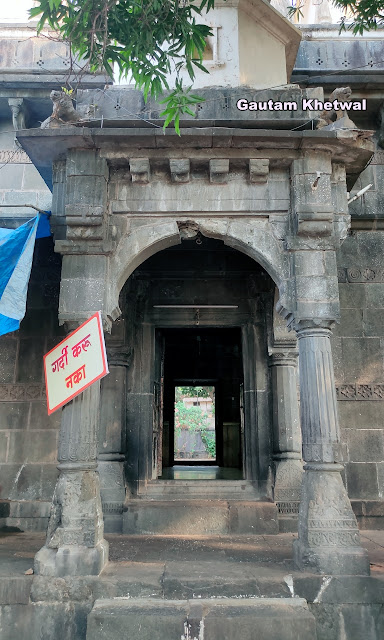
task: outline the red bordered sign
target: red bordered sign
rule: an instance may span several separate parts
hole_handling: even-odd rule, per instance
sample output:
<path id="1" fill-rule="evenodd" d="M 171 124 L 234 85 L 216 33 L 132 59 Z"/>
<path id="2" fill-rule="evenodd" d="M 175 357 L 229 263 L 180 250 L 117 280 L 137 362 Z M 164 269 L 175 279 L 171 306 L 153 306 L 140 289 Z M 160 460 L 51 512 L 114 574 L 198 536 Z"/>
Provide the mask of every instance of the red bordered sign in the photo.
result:
<path id="1" fill-rule="evenodd" d="M 109 373 L 100 310 L 78 328 L 44 356 L 44 367 L 47 397 L 47 406 L 49 415 L 67 403 L 94 383 Z"/>

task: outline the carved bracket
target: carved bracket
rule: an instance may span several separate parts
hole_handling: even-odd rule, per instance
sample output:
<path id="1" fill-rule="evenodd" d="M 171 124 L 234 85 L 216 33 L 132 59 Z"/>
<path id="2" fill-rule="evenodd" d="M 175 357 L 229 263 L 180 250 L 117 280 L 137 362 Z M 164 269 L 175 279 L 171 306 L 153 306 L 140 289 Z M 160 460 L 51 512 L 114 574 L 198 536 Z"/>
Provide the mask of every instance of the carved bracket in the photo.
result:
<path id="1" fill-rule="evenodd" d="M 250 183 L 263 184 L 267 183 L 269 172 L 269 159 L 249 159 L 249 167 Z"/>
<path id="2" fill-rule="evenodd" d="M 210 182 L 214 184 L 226 184 L 228 180 L 229 168 L 229 159 L 211 159 L 209 162 L 209 166 Z"/>
<path id="3" fill-rule="evenodd" d="M 169 163 L 170 163 L 171 180 L 175 183 L 186 183 L 190 181 L 190 159 L 170 159 Z"/>
<path id="4" fill-rule="evenodd" d="M 129 163 L 130 165 L 130 170 L 132 178 L 132 183 L 144 184 L 148 184 L 150 179 L 150 165 L 149 158 L 131 158 Z"/>

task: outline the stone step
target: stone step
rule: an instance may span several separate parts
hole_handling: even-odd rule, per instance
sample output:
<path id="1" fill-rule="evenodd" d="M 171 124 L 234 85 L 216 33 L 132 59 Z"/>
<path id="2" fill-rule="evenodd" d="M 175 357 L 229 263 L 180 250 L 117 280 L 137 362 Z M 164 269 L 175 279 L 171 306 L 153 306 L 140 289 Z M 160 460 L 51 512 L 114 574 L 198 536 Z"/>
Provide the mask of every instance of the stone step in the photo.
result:
<path id="1" fill-rule="evenodd" d="M 315 617 L 310 613 L 306 601 L 300 598 L 260 599 L 222 599 L 172 600 L 150 599 L 126 599 L 96 600 L 93 608 L 88 616 L 86 640 L 115 640 L 115 638 L 128 638 L 132 640 L 233 640 L 237 638 L 244 640 L 254 640 L 258 638 L 265 640 L 317 640 Z"/>
<path id="2" fill-rule="evenodd" d="M 182 535 L 276 534 L 279 532 L 277 506 L 271 502 L 216 500 L 203 500 L 199 499 L 167 501 L 141 499 L 129 500 L 124 508 L 123 521 L 123 534 Z"/>
<path id="3" fill-rule="evenodd" d="M 235 500 L 246 500 L 259 499 L 259 495 L 251 483 L 243 480 L 236 481 L 216 480 L 207 481 L 203 480 L 159 480 L 157 481 L 150 481 L 139 493 L 140 497 L 156 500 L 185 500 L 189 498 Z"/>

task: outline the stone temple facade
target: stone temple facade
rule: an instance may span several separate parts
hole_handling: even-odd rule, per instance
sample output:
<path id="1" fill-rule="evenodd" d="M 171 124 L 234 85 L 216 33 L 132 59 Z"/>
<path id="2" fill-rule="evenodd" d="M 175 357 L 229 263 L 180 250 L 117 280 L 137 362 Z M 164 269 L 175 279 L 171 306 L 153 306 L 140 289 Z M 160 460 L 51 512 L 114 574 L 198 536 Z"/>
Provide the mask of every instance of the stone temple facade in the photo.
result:
<path id="1" fill-rule="evenodd" d="M 128 535 L 212 535 L 296 532 L 294 559 L 297 570 L 354 582 L 355 576 L 369 584 L 369 563 L 358 529 L 383 529 L 384 457 L 384 229 L 382 209 L 384 169 L 382 119 L 384 50 L 380 36 L 338 38 L 337 29 L 328 25 L 297 29 L 263 0 L 220 3 L 209 18 L 214 34 L 206 63 L 212 75 L 197 77 L 196 89 L 202 97 L 194 117 L 183 118 L 179 137 L 171 127 L 163 132 L 159 103 L 144 103 L 142 93 L 130 87 L 103 87 L 100 78 L 89 78 L 76 99 L 77 123 L 50 119 L 42 129 L 35 125 L 49 117 L 49 91 L 60 87 L 29 69 L 6 76 L 0 85 L 1 127 L 9 131 L 12 115 L 18 147 L 3 144 L 1 153 L 7 165 L 0 170 L 1 226 L 16 226 L 32 213 L 24 204 L 49 208 L 48 186 L 52 193 L 52 240 L 37 240 L 26 315 L 19 332 L 0 338 L 0 521 L 7 530 L 47 532 L 46 543 L 35 556 L 36 585 L 100 575 L 109 560 L 104 532 Z M 41 356 L 97 310 L 102 312 L 110 374 L 49 418 L 46 413 Z M 174 466 L 174 388 L 179 384 L 212 384 L 216 394 L 216 475 L 205 482 Z M 337 88 L 335 96 L 362 107 L 333 115 L 317 106 Z M 380 638 L 377 611 L 364 608 L 373 640 Z M 87 640 L 115 637 L 96 630 L 97 606 Z M 325 620 L 319 623 L 318 638 L 359 638 L 351 634 L 327 636 Z M 301 638 L 314 638 L 316 633 L 303 623 Z M 84 629 L 73 638 L 86 638 Z"/>

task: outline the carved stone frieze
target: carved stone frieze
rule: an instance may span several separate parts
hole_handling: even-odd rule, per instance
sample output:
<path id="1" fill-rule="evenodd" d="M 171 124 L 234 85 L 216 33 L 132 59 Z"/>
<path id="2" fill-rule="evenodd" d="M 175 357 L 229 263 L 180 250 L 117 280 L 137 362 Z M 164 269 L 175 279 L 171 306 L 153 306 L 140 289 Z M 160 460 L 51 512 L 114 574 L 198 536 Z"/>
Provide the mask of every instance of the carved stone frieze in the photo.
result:
<path id="1" fill-rule="evenodd" d="M 31 160 L 25 151 L 19 149 L 15 150 L 0 150 L 0 163 L 13 164 L 31 164 Z"/>
<path id="2" fill-rule="evenodd" d="M 336 386 L 337 400 L 342 401 L 360 400 L 361 401 L 384 401 L 384 383 L 366 384 L 349 383 Z"/>
<path id="3" fill-rule="evenodd" d="M 284 516 L 293 516 L 298 517 L 300 502 L 298 501 L 276 501 L 276 503 L 279 515 Z"/>
<path id="4" fill-rule="evenodd" d="M 342 283 L 346 282 L 351 283 L 384 283 L 384 268 L 368 267 L 351 267 L 349 268 L 338 268 L 338 281 Z"/>
<path id="5" fill-rule="evenodd" d="M 18 384 L 0 384 L 0 402 L 8 401 L 11 402 L 38 400 L 46 400 L 45 384 L 25 383 L 20 383 Z"/>

